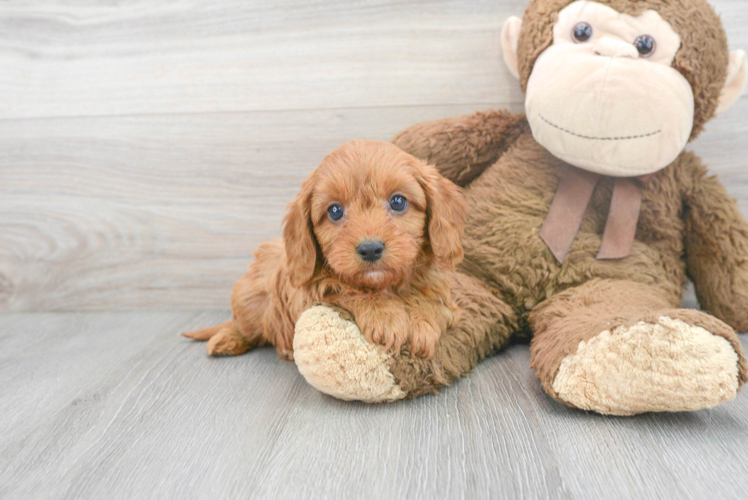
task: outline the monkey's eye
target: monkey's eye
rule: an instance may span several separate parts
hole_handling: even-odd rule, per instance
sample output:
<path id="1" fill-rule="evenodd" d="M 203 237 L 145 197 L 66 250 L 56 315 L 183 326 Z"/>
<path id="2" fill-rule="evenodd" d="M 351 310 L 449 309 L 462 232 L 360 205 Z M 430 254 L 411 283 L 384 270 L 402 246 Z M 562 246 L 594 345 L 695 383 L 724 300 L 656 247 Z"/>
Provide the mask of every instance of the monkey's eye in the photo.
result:
<path id="1" fill-rule="evenodd" d="M 327 209 L 328 216 L 331 221 L 336 222 L 340 220 L 344 216 L 344 211 L 343 207 L 339 204 L 333 204 Z"/>
<path id="2" fill-rule="evenodd" d="M 575 41 L 580 42 L 586 42 L 591 39 L 593 34 L 593 28 L 589 23 L 581 22 L 574 26 L 573 33 L 573 37 Z"/>
<path id="3" fill-rule="evenodd" d="M 390 200 L 390 207 L 393 211 L 397 212 L 401 212 L 405 211 L 408 205 L 407 200 L 403 196 L 399 195 L 394 195 Z"/>
<path id="4" fill-rule="evenodd" d="M 641 35 L 633 42 L 641 57 L 649 57 L 655 52 L 656 48 L 656 43 L 655 39 L 651 36 L 647 35 Z"/>

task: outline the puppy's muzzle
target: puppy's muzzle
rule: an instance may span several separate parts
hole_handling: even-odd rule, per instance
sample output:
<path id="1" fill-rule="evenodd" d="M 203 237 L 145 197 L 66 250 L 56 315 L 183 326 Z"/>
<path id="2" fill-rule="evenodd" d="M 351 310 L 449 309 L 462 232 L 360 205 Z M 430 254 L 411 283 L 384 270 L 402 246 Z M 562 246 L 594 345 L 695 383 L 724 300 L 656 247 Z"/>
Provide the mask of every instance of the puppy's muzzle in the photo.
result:
<path id="1" fill-rule="evenodd" d="M 362 260 L 373 263 L 379 260 L 382 256 L 385 246 L 381 241 L 376 241 L 368 240 L 360 243 L 357 248 L 357 252 Z"/>

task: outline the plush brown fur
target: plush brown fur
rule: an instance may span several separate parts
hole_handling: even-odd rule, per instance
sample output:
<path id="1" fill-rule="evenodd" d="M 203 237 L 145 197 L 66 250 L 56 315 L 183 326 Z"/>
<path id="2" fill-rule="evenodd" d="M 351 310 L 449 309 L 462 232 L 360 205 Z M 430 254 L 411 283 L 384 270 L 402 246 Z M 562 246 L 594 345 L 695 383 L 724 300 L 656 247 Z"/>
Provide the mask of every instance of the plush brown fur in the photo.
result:
<path id="1" fill-rule="evenodd" d="M 555 398 L 552 384 L 562 358 L 576 351 L 581 342 L 611 328 L 668 316 L 727 339 L 738 355 L 739 385 L 748 380 L 746 360 L 734 330 L 748 331 L 748 227 L 734 201 L 694 154 L 684 151 L 671 165 L 655 174 L 645 187 L 634 246 L 629 257 L 618 261 L 596 260 L 611 201 L 613 178 L 598 183 L 580 229 L 566 260 L 560 265 L 538 235 L 562 176 L 568 166 L 534 141 L 525 117 L 499 110 L 416 125 L 399 134 L 392 141 L 401 148 L 437 166 L 441 173 L 465 187 L 469 209 L 464 242 L 465 258 L 459 270 L 470 278 L 455 281 L 454 295 L 461 308 L 470 312 L 443 336 L 433 361 L 393 357 L 389 367 L 397 382 L 411 397 L 435 390 L 467 372 L 492 351 L 506 344 L 510 338 L 534 333 L 531 362 L 545 389 Z M 684 42 L 673 64 L 693 86 L 696 102 L 693 138 L 714 114 L 728 63 L 727 42 L 718 17 L 704 0 L 598 0 L 624 13 L 637 14 L 648 7 L 657 10 L 680 34 Z M 536 58 L 551 42 L 556 13 L 573 0 L 534 0 L 525 13 L 519 46 L 519 64 L 523 90 Z M 691 278 L 704 313 L 679 309 L 685 279 Z"/>
<path id="2" fill-rule="evenodd" d="M 435 169 L 388 143 L 368 141 L 352 141 L 330 154 L 305 182 L 296 200 L 289 205 L 282 239 L 264 244 L 255 252 L 256 260 L 234 288 L 231 299 L 233 319 L 221 325 L 186 334 L 190 338 L 208 341 L 209 354 L 234 355 L 263 344 L 273 344 L 281 357 L 292 359 L 294 327 L 299 315 L 313 303 L 324 302 L 338 305 L 350 311 L 368 340 L 396 353 L 404 347 L 413 356 L 428 359 L 433 357 L 439 337 L 454 322 L 456 307 L 450 297 L 450 270 L 463 259 L 462 239 L 466 207 L 458 187 L 438 174 Z M 364 261 L 355 251 L 361 241 L 379 239 L 386 245 L 381 259 L 373 263 Z M 389 200 L 396 193 L 408 199 L 408 209 L 399 214 L 389 209 Z M 346 207 L 343 219 L 334 223 L 328 216 L 328 209 L 334 202 Z"/>
<path id="3" fill-rule="evenodd" d="M 576 239 L 563 265 L 558 264 L 538 234 L 566 165 L 546 151 L 533 138 L 522 115 L 493 112 L 415 126 L 396 137 L 395 142 L 404 149 L 417 152 L 438 166 L 462 162 L 472 167 L 471 158 L 485 157 L 489 151 L 471 151 L 465 135 L 483 132 L 469 124 L 479 122 L 485 126 L 484 116 L 514 126 L 520 133 L 516 142 L 506 149 L 495 148 L 496 161 L 465 189 L 469 207 L 464 242 L 465 258 L 459 270 L 482 281 L 503 300 L 492 313 L 481 306 L 482 315 L 463 315 L 461 321 L 442 338 L 441 345 L 446 347 L 468 335 L 470 347 L 461 353 L 438 353 L 430 363 L 394 358 L 391 369 L 401 386 L 412 388 L 411 396 L 429 392 L 461 375 L 458 370 L 448 370 L 448 366 L 472 367 L 492 350 L 479 347 L 505 345 L 508 329 L 512 337 L 533 331 L 533 364 L 545 387 L 549 388 L 561 359 L 583 339 L 601 332 L 602 325 L 613 319 L 623 325 L 653 314 L 670 314 L 680 303 L 686 277 L 693 279 L 702 308 L 725 322 L 710 318 L 719 326 L 709 331 L 729 339 L 740 356 L 741 383 L 746 380 L 745 359 L 733 329 L 748 330 L 748 228 L 736 205 L 716 179 L 709 176 L 697 156 L 685 151 L 673 164 L 656 174 L 643 190 L 642 209 L 632 255 L 620 261 L 595 260 L 605 225 L 614 179 L 606 179 L 597 186 Z M 431 153 L 423 154 L 435 138 L 448 137 L 457 143 L 445 161 Z M 554 303 L 588 288 L 591 283 L 599 283 L 595 301 L 586 299 L 563 306 Z M 569 326 L 550 321 L 542 312 L 565 306 Z M 469 310 L 471 305 L 460 301 L 465 292 L 458 287 L 452 290 L 462 309 Z M 687 317 L 683 320 L 698 327 L 703 318 Z M 437 382 L 425 373 L 449 374 Z M 501 326 L 492 323 L 497 315 L 502 318 Z"/>

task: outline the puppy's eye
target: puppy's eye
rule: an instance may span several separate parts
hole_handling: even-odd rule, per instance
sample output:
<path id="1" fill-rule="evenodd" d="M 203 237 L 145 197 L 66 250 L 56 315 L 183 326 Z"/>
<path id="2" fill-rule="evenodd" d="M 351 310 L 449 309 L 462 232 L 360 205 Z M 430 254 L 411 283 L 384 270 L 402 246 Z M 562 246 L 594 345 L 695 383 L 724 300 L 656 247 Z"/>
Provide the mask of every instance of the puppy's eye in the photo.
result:
<path id="1" fill-rule="evenodd" d="M 397 212 L 401 212 L 405 211 L 408 205 L 407 200 L 403 196 L 399 195 L 394 195 L 390 200 L 390 207 L 393 211 Z"/>
<path id="2" fill-rule="evenodd" d="M 344 216 L 344 211 L 343 207 L 339 204 L 333 204 L 327 209 L 329 219 L 334 222 L 338 221 Z"/>
<path id="3" fill-rule="evenodd" d="M 572 34 L 575 41 L 580 42 L 586 42 L 591 39 L 593 34 L 593 30 L 592 26 L 588 23 L 584 22 L 579 22 L 574 28 Z"/>
<path id="4" fill-rule="evenodd" d="M 651 36 L 647 35 L 640 35 L 634 42 L 634 44 L 641 57 L 645 58 L 651 56 L 655 52 L 656 48 L 656 43 L 655 39 Z"/>

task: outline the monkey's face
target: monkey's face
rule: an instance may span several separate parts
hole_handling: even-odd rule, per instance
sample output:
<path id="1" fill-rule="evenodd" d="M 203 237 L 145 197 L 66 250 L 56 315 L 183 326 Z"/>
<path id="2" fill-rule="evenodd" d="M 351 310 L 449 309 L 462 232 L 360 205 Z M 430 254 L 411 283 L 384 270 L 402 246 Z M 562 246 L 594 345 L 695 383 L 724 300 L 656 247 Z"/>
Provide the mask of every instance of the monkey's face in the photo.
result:
<path id="1" fill-rule="evenodd" d="M 611 176 L 637 176 L 656 172 L 674 161 L 688 142 L 694 122 L 694 93 L 687 80 L 671 64 L 681 44 L 681 38 L 657 12 L 650 10 L 635 18 L 621 13 L 607 6 L 592 1 L 576 1 L 560 12 L 553 31 L 553 44 L 538 57 L 527 84 L 526 112 L 535 139 L 555 156 L 571 164 L 589 171 Z"/>

